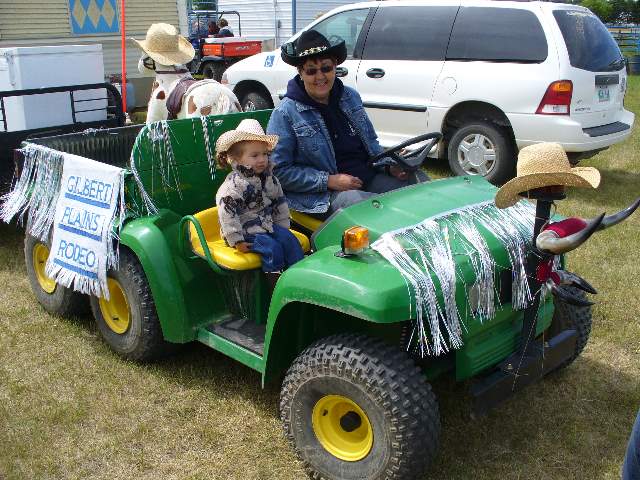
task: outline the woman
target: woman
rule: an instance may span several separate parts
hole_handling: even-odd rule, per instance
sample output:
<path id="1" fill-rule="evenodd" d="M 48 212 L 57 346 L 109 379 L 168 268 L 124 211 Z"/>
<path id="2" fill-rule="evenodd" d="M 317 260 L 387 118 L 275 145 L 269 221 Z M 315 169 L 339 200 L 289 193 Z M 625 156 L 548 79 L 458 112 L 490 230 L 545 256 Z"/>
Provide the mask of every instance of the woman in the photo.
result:
<path id="1" fill-rule="evenodd" d="M 273 112 L 267 128 L 267 133 L 279 135 L 280 139 L 271 156 L 275 165 L 274 173 L 279 179 L 291 208 L 298 211 L 324 216 L 377 194 L 408 185 L 407 174 L 398 167 L 390 167 L 387 172 L 381 169 L 375 169 L 368 164 L 368 158 L 382 151 L 372 124 L 366 114 L 359 94 L 336 78 L 336 66 L 345 61 L 347 55 L 344 40 L 332 45 L 320 32 L 310 30 L 302 33 L 298 39 L 282 46 L 281 53 L 283 61 L 297 67 L 298 75 L 289 81 L 285 98 Z"/>

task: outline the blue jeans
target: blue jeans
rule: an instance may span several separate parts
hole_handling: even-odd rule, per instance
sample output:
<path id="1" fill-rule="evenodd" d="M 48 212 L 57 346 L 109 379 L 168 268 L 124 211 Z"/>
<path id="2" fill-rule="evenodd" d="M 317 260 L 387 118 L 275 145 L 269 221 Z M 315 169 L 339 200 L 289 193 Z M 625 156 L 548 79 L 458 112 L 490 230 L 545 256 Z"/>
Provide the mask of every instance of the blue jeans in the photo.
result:
<path id="1" fill-rule="evenodd" d="M 622 480 L 640 480 L 640 411 L 639 411 L 634 424 L 629 440 L 626 455 L 624 461 L 622 472 Z"/>
<path id="2" fill-rule="evenodd" d="M 299 261 L 303 259 L 304 254 L 297 238 L 288 230 L 274 223 L 273 228 L 273 233 L 266 233 L 246 236 L 245 240 L 252 244 L 251 251 L 260 255 L 262 260 L 262 270 L 265 272 L 276 272 L 281 271 Z"/>
<path id="3" fill-rule="evenodd" d="M 402 180 L 384 173 L 379 173 L 361 190 L 331 191 L 330 200 L 329 214 L 379 194 L 394 190 L 418 182 L 428 181 L 428 176 L 420 170 L 417 178 Z"/>

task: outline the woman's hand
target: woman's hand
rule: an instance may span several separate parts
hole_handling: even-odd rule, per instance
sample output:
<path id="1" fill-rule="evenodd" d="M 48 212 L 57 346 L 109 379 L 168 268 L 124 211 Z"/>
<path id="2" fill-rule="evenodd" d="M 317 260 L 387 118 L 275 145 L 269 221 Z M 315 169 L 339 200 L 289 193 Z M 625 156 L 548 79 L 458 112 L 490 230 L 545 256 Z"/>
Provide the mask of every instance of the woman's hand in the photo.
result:
<path id="1" fill-rule="evenodd" d="M 242 253 L 249 253 L 251 248 L 252 244 L 248 242 L 240 242 L 235 245 L 236 249 Z"/>
<path id="2" fill-rule="evenodd" d="M 389 167 L 389 171 L 390 175 L 401 180 L 406 180 L 408 177 L 408 173 L 399 166 L 397 165 L 392 165 Z"/>
<path id="3" fill-rule="evenodd" d="M 363 185 L 362 181 L 358 178 L 347 174 L 332 174 L 334 175 L 329 175 L 327 185 L 329 190 L 341 191 L 352 190 L 356 190 L 361 189 Z"/>

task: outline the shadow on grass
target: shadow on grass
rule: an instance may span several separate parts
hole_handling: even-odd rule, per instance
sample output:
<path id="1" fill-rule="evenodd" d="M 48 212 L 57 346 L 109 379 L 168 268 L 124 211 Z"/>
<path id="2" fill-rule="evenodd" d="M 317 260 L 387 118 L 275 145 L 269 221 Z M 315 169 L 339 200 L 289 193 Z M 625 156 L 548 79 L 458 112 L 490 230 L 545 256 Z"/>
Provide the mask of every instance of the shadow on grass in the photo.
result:
<path id="1" fill-rule="evenodd" d="M 485 416 L 472 420 L 470 416 L 471 400 L 464 385 L 445 379 L 435 382 L 434 389 L 438 397 L 443 426 L 439 453 L 432 468 L 430 478 L 482 478 L 502 471 L 505 478 L 531 478 L 532 472 L 539 472 L 536 478 L 603 478 L 606 472 L 621 464 L 628 437 L 637 407 L 634 403 L 632 392 L 635 379 L 610 365 L 581 356 L 572 366 L 549 375 L 540 381 L 516 393 Z M 586 451 L 598 454 L 585 456 Z"/>
<path id="2" fill-rule="evenodd" d="M 619 209 L 623 208 L 629 204 L 640 195 L 640 173 L 621 170 L 613 170 L 601 169 L 601 173 L 602 177 L 601 182 L 597 190 L 577 188 L 571 189 L 569 195 L 570 199 L 579 201 L 592 206 L 610 206 Z M 603 200 L 606 200 L 606 204 L 602 204 Z"/>

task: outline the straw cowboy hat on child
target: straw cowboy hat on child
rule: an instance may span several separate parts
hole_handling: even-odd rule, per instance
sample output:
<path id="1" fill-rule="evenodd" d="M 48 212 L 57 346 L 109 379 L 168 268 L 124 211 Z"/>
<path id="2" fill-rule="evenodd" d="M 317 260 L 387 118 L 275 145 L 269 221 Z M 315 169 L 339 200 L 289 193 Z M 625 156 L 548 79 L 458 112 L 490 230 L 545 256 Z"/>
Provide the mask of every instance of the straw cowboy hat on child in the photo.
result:
<path id="1" fill-rule="evenodd" d="M 254 119 L 243 119 L 236 129 L 223 133 L 218 139 L 216 143 L 216 154 L 227 152 L 233 144 L 243 141 L 258 141 L 268 143 L 269 149 L 273 149 L 278 141 L 278 135 L 267 135 L 258 121 Z"/>
<path id="2" fill-rule="evenodd" d="M 179 34 L 176 28 L 172 25 L 164 23 L 156 23 L 151 25 L 147 32 L 145 40 L 130 39 L 135 42 L 156 62 L 163 65 L 167 65 L 186 64 L 194 58 L 195 54 L 194 48 L 188 40 Z"/>
<path id="3" fill-rule="evenodd" d="M 561 145 L 556 143 L 541 143 L 525 147 L 519 152 L 517 166 L 517 176 L 501 187 L 496 194 L 495 203 L 498 208 L 506 208 L 512 206 L 520 200 L 519 194 L 535 189 L 552 186 L 568 186 L 597 188 L 600 182 L 600 172 L 592 167 L 578 167 L 572 168 L 565 152 Z"/>

